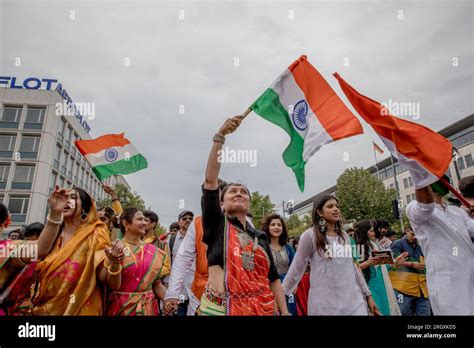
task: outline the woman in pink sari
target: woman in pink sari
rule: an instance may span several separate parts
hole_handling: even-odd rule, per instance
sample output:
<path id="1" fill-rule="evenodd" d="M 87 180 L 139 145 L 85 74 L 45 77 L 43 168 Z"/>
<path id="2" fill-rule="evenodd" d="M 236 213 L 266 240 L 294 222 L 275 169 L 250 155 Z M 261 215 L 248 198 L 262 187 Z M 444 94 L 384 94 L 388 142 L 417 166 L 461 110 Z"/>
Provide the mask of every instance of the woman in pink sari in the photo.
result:
<path id="1" fill-rule="evenodd" d="M 168 254 L 152 244 L 144 243 L 142 238 L 145 234 L 145 222 L 143 214 L 138 208 L 131 207 L 125 209 L 121 215 L 121 227 L 124 238 L 115 242 L 105 251 L 108 258 L 104 264 L 113 280 L 109 285 L 111 292 L 108 298 L 106 313 L 111 316 L 150 316 L 159 314 L 157 298 L 163 299 L 166 289 L 159 279 L 167 274 L 162 274 L 164 264 Z M 121 254 L 125 255 L 122 261 L 119 261 Z"/>

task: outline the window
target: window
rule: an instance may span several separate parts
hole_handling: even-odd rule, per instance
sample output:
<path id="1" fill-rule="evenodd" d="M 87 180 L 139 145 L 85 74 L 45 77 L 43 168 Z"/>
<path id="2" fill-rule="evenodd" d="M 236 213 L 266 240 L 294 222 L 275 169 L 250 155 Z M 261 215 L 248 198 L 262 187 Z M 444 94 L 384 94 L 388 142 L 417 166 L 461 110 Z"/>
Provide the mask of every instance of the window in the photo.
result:
<path id="1" fill-rule="evenodd" d="M 31 166 L 17 165 L 15 171 L 15 173 L 12 184 L 12 189 L 31 189 L 35 170 L 35 165 Z"/>
<path id="2" fill-rule="evenodd" d="M 407 195 L 406 198 L 407 204 L 411 202 L 412 198 L 411 199 L 411 195 Z"/>
<path id="3" fill-rule="evenodd" d="M 65 188 L 64 184 L 65 180 L 64 177 L 60 176 L 59 180 L 58 185 L 60 188 Z"/>
<path id="4" fill-rule="evenodd" d="M 465 169 L 465 166 L 464 159 L 461 157 L 460 156 L 457 160 L 458 169 L 461 170 Z"/>
<path id="5" fill-rule="evenodd" d="M 56 170 L 60 170 L 59 169 L 61 157 L 61 147 L 57 144 L 55 148 L 54 158 L 53 162 L 53 166 Z"/>
<path id="6" fill-rule="evenodd" d="M 411 195 L 412 200 L 416 200 L 416 194 L 415 193 Z"/>
<path id="7" fill-rule="evenodd" d="M 75 160 L 71 157 L 70 156 L 67 166 L 67 178 L 71 180 L 72 180 L 72 168 L 74 161 Z"/>
<path id="8" fill-rule="evenodd" d="M 10 168 L 10 164 L 0 164 L 0 189 L 5 189 L 8 179 Z"/>
<path id="9" fill-rule="evenodd" d="M 11 128 L 18 129 L 19 123 L 19 122 L 21 115 L 22 107 L 5 106 L 2 113 L 0 121 L 0 127 L 7 128 Z"/>
<path id="10" fill-rule="evenodd" d="M 74 178 L 74 180 L 76 183 L 77 184 L 79 180 L 79 170 L 80 166 L 79 162 L 75 162 L 75 168 L 73 172 Z"/>
<path id="11" fill-rule="evenodd" d="M 61 168 L 61 174 L 66 174 L 66 168 L 68 160 L 68 153 L 64 150 L 62 153 L 62 157 L 60 162 Z"/>
<path id="12" fill-rule="evenodd" d="M 69 149 L 70 144 L 69 139 L 70 141 L 70 135 L 72 130 L 71 128 L 67 126 L 65 129 L 63 136 L 64 134 L 64 143 Z"/>
<path id="13" fill-rule="evenodd" d="M 80 185 L 78 185 L 82 188 L 84 183 L 83 179 L 84 181 L 84 167 L 81 166 L 80 171 L 80 177 L 79 175 Z"/>
<path id="14" fill-rule="evenodd" d="M 32 159 L 36 159 L 37 157 L 40 141 L 40 136 L 36 136 L 24 135 L 22 137 L 22 141 L 20 147 L 20 151 L 22 159 L 23 158 Z"/>
<path id="15" fill-rule="evenodd" d="M 473 164 L 472 156 L 473 155 L 469 154 L 464 157 L 466 165 L 467 169 L 468 168 L 474 165 Z"/>
<path id="16" fill-rule="evenodd" d="M 405 190 L 406 189 L 410 188 L 409 187 L 409 183 L 408 178 L 404 178 L 403 181 Z"/>
<path id="17" fill-rule="evenodd" d="M 411 187 L 415 186 L 414 185 L 411 177 L 412 176 L 408 177 L 409 185 Z"/>
<path id="18" fill-rule="evenodd" d="M 46 109 L 44 108 L 28 108 L 26 118 L 24 125 L 25 130 L 26 129 L 42 129 L 45 116 Z"/>
<path id="19" fill-rule="evenodd" d="M 26 216 L 28 209 L 29 201 L 29 197 L 19 196 L 10 196 L 8 207 L 9 210 L 12 218 L 12 222 L 18 222 L 22 223 L 26 221 Z"/>
<path id="20" fill-rule="evenodd" d="M 52 172 L 50 179 L 49 195 L 50 194 L 51 194 L 55 187 L 57 178 L 58 175 L 56 173 Z"/>
<path id="21" fill-rule="evenodd" d="M 13 150 L 15 145 L 16 140 L 16 136 L 14 135 L 0 135 L 0 157 L 11 158 L 13 154 Z"/>
<path id="22" fill-rule="evenodd" d="M 66 127 L 66 121 L 62 118 L 61 117 L 60 122 L 58 128 L 58 137 L 61 142 L 64 140 L 64 136 L 63 135 Z"/>

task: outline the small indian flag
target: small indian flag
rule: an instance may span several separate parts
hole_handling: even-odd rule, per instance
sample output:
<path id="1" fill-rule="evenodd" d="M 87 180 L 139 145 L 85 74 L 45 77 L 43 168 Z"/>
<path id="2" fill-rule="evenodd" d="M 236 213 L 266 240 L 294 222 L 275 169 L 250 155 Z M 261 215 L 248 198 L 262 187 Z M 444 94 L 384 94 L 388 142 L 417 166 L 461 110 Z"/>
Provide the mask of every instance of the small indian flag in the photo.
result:
<path id="1" fill-rule="evenodd" d="M 77 148 L 86 159 L 91 166 L 95 174 L 102 180 L 113 175 L 120 174 L 129 174 L 147 168 L 148 164 L 147 160 L 137 150 L 124 135 L 124 133 L 119 134 L 110 134 L 104 135 L 95 139 L 87 140 L 81 140 L 75 141 Z"/>
<path id="2" fill-rule="evenodd" d="M 285 164 L 292 169 L 295 174 L 300 191 L 304 191 L 305 177 L 305 165 L 311 156 L 325 144 L 355 135 L 364 133 L 360 123 L 316 69 L 308 62 L 306 56 L 301 56 L 298 60 L 294 61 L 253 104 L 251 109 L 264 118 L 282 128 L 290 137 L 290 143 L 283 153 L 283 159 Z"/>

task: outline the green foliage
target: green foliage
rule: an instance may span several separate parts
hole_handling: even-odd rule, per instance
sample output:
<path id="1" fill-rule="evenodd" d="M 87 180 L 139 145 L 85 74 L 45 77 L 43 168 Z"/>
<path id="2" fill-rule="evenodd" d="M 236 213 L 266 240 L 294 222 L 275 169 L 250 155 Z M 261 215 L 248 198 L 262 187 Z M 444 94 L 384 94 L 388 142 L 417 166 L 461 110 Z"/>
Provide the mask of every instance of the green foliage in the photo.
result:
<path id="1" fill-rule="evenodd" d="M 302 233 L 312 225 L 312 219 L 310 215 L 308 214 L 304 215 L 302 219 L 299 218 L 297 214 L 292 214 L 286 221 L 288 231 L 288 235 L 292 237 L 298 236 Z"/>
<path id="2" fill-rule="evenodd" d="M 146 210 L 145 202 L 143 200 L 136 192 L 130 192 L 125 185 L 117 184 L 114 189 L 121 204 L 123 208 L 125 208 L 133 206 L 138 208 L 142 210 Z M 98 202 L 97 205 L 100 209 L 106 206 L 111 206 L 112 202 L 110 198 L 106 198 Z"/>
<path id="3" fill-rule="evenodd" d="M 383 183 L 376 177 L 363 168 L 355 168 L 346 169 L 337 181 L 336 197 L 338 198 L 341 211 L 346 222 L 355 222 L 366 219 L 376 219 L 385 218 L 390 222 L 394 222 L 392 211 L 392 200 L 396 198 L 396 191 L 392 189 L 386 189 Z"/>
<path id="4" fill-rule="evenodd" d="M 257 229 L 261 229 L 263 222 L 264 217 L 271 214 L 275 212 L 275 205 L 271 201 L 269 195 L 263 196 L 257 191 L 251 193 L 252 197 L 251 202 L 250 211 L 253 217 L 253 223 Z"/>

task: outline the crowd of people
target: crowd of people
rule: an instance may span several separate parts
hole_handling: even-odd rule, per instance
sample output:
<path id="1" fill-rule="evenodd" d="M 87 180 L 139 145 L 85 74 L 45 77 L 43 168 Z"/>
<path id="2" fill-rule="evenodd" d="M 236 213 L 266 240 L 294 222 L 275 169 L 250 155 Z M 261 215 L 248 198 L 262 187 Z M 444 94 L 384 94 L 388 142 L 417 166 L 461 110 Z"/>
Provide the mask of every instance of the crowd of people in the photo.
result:
<path id="1" fill-rule="evenodd" d="M 186 210 L 180 213 L 168 232 L 160 236 L 154 234 L 160 218 L 156 212 L 130 207 L 123 209 L 112 187 L 104 187 L 112 200 L 111 207 L 97 208 L 95 200 L 79 186 L 68 189 L 56 187 L 49 198 L 49 211 L 45 224 L 35 223 L 10 232 L 7 239 L 0 242 L 0 314 L 9 316 L 32 315 L 184 316 L 263 315 L 299 316 L 312 315 L 400 315 L 409 316 L 474 314 L 474 222 L 471 207 L 448 206 L 443 198 L 448 192 L 441 182 L 416 189 L 416 199 L 407 206 L 407 215 L 412 227 L 406 227 L 401 238 L 390 228 L 388 221 L 380 219 L 358 221 L 346 230 L 337 197 L 330 195 L 319 195 L 313 203 L 312 226 L 296 238 L 289 238 L 285 220 L 274 212 L 263 219 L 261 232 L 255 228 L 250 213 L 251 194 L 244 183 L 226 182 L 219 178 L 221 164 L 218 157 L 226 136 L 236 130 L 242 120 L 242 115 L 227 120 L 214 137 L 206 168 L 202 191 L 200 216 Z M 461 192 L 468 201 L 474 203 L 474 177 L 465 177 L 459 184 Z M 0 204 L 1 229 L 8 227 L 9 217 L 7 208 Z"/>

